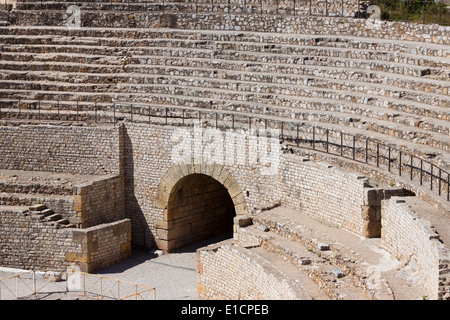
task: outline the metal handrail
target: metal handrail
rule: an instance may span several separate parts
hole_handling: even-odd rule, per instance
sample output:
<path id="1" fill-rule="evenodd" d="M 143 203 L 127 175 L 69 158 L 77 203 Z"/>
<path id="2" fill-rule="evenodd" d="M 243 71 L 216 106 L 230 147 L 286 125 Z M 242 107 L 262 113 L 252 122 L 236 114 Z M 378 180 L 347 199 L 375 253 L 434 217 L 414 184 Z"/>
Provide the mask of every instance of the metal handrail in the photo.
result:
<path id="1" fill-rule="evenodd" d="M 144 293 L 152 293 L 154 301 L 156 298 L 156 289 L 152 287 L 123 280 L 116 279 L 105 276 L 78 271 L 74 271 L 76 272 L 71 272 L 82 276 L 82 288 L 79 288 L 82 293 L 77 293 L 77 294 L 94 299 L 103 300 L 107 298 L 118 300 L 125 300 L 133 297 L 137 300 L 142 297 Z M 96 295 L 95 292 L 90 291 L 91 289 L 86 284 L 87 277 L 92 277 L 100 281 L 99 287 L 99 291 Z M 134 292 L 125 296 L 121 296 L 121 284 L 130 286 L 134 288 Z M 113 285 L 111 285 L 105 290 L 104 286 L 104 282 L 109 280 L 113 282 Z M 110 288 L 115 287 L 113 286 L 117 285 L 117 295 L 113 294 Z M 109 290 L 110 295 L 107 294 Z"/>
<path id="2" fill-rule="evenodd" d="M 291 146 L 330 154 L 380 168 L 399 176 L 408 175 L 409 181 L 417 180 L 421 186 L 428 185 L 429 189 L 450 201 L 450 173 L 432 162 L 406 151 L 401 150 L 398 146 L 388 145 L 374 139 L 323 126 L 306 124 L 300 120 L 286 120 L 258 115 L 251 116 L 237 112 L 218 111 L 198 108 L 158 106 L 146 104 L 132 104 L 116 103 L 108 104 L 101 111 L 97 103 L 83 102 L 89 104 L 89 112 L 85 107 L 81 110 L 79 101 L 76 102 L 76 110 L 69 109 L 61 111 L 60 102 L 50 103 L 44 110 L 41 99 L 28 104 L 33 109 L 23 109 L 24 102 L 19 100 L 16 107 L 8 110 L 14 113 L 13 118 L 31 117 L 37 120 L 61 120 L 64 114 L 65 120 L 74 121 L 91 121 L 107 123 L 116 123 L 123 120 L 132 122 L 185 127 L 191 127 L 199 123 L 207 127 L 224 130 L 233 129 L 258 130 L 272 128 L 279 129 L 281 142 L 291 143 Z M 0 106 L 0 119 L 2 119 L 2 110 Z M 54 110 L 56 104 L 58 108 Z"/>
<path id="3" fill-rule="evenodd" d="M 106 298 L 118 300 L 125 300 L 133 297 L 136 300 L 146 300 L 146 293 L 152 294 L 154 301 L 156 298 L 156 289 L 149 286 L 99 275 L 76 271 L 65 271 L 66 277 L 66 284 L 64 288 L 57 286 L 60 290 L 57 292 L 72 292 L 79 295 L 94 299 L 102 300 Z M 51 293 L 57 291 L 46 291 L 42 290 L 51 282 L 46 282 L 43 286 L 38 287 L 37 282 L 36 271 L 27 271 L 22 273 L 0 279 L 0 300 L 4 300 L 5 296 L 7 300 L 11 300 L 11 296 L 16 299 L 23 298 L 40 293 Z M 67 284 L 70 275 L 79 274 L 82 278 L 82 288 L 71 288 Z M 113 281 L 113 286 L 117 284 L 117 297 L 112 294 L 108 295 L 103 285 L 103 281 L 108 281 L 106 280 Z M 93 277 L 100 280 L 99 289 L 99 294 L 95 294 L 98 288 L 90 286 L 86 286 L 86 277 Z M 127 285 L 135 290 L 133 293 L 121 296 L 121 283 L 123 290 L 123 285 Z M 25 288 L 19 288 L 19 282 L 25 287 L 26 292 L 22 294 L 19 292 Z M 3 291 L 3 287 L 9 295 L 2 295 Z M 7 284 L 7 280 L 13 280 L 13 284 Z M 27 283 L 25 280 L 32 281 L 32 284 Z"/>

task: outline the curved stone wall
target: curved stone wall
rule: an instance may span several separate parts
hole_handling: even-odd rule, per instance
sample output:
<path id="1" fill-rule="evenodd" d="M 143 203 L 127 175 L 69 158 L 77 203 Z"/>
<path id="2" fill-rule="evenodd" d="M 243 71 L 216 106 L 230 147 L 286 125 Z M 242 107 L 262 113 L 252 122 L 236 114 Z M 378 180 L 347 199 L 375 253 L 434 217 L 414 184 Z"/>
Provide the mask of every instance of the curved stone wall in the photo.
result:
<path id="1" fill-rule="evenodd" d="M 430 222 L 420 216 L 422 210 L 427 210 L 425 206 L 416 204 L 418 200 L 394 197 L 389 200 L 383 200 L 381 212 L 383 228 L 382 241 L 383 245 L 394 255 L 400 260 L 405 263 L 415 264 L 420 276 L 421 281 L 429 294 L 428 299 L 444 299 L 446 300 L 450 298 L 450 285 L 449 266 L 450 256 L 448 251 L 442 243 L 438 234 L 434 229 Z"/>
<path id="2" fill-rule="evenodd" d="M 197 285 L 197 290 L 200 297 L 205 299 L 220 300 L 312 300 L 302 288 L 300 284 L 293 283 L 287 280 L 286 276 L 262 258 L 238 246 L 228 243 L 219 243 L 201 249 L 197 251 L 197 272 L 198 276 Z"/>

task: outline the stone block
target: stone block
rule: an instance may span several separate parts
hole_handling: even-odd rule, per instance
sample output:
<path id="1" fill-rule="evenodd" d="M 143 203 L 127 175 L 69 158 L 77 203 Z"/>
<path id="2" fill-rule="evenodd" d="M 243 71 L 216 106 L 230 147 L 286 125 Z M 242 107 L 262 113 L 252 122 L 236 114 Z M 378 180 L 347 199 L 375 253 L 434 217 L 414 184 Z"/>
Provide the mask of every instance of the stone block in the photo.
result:
<path id="1" fill-rule="evenodd" d="M 381 201 L 383 198 L 383 190 L 381 189 L 377 189 L 372 188 L 368 189 L 364 189 L 364 204 L 367 206 L 372 207 L 377 206 L 381 206 Z"/>
<path id="2" fill-rule="evenodd" d="M 319 242 L 318 247 L 320 251 L 325 251 L 330 250 L 330 248 L 329 244 L 321 243 L 320 244 Z"/>
<path id="3" fill-rule="evenodd" d="M 51 282 L 58 282 L 62 280 L 63 272 L 51 271 L 47 271 L 44 275 L 44 280 Z"/>
<path id="4" fill-rule="evenodd" d="M 236 225 L 240 227 L 244 227 L 252 224 L 253 222 L 251 217 L 247 215 L 242 215 L 244 216 L 237 216 L 233 218 L 234 225 Z"/>
<path id="5" fill-rule="evenodd" d="M 334 270 L 333 268 L 331 272 L 338 278 L 341 278 L 345 276 L 345 274 L 339 269 L 335 268 Z"/>
<path id="6" fill-rule="evenodd" d="M 29 209 L 31 211 L 41 211 L 48 208 L 47 207 L 45 204 L 35 204 L 37 205 L 30 206 Z"/>
<path id="7" fill-rule="evenodd" d="M 296 260 L 302 265 L 310 265 L 311 263 L 311 259 L 306 257 L 301 257 Z"/>

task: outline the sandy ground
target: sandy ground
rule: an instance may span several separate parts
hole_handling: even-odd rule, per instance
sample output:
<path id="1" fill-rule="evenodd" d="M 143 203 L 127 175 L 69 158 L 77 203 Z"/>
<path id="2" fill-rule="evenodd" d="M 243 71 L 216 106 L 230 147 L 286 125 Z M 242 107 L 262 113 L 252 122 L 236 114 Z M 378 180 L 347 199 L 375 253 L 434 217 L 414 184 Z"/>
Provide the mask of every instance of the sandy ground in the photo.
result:
<path id="1" fill-rule="evenodd" d="M 164 254 L 160 251 L 151 251 L 133 250 L 132 255 L 130 258 L 106 268 L 94 273 L 95 274 L 111 278 L 148 286 L 156 288 L 156 300 L 197 300 L 196 283 L 196 249 L 215 242 L 225 239 L 228 235 L 222 235 L 184 248 L 169 254 Z M 43 300 L 85 300 L 85 297 L 78 295 L 62 293 L 62 289 L 65 288 L 65 280 L 58 282 L 53 287 L 57 293 L 42 293 L 36 296 L 32 296 L 25 298 L 28 300 L 38 299 Z M 20 270 L 15 270 L 4 268 L 0 268 L 0 279 L 2 279 L 20 273 Z M 2 286 L 3 294 L 3 298 L 8 293 L 6 288 Z M 52 288 L 48 284 L 43 291 L 47 290 L 51 291 Z M 31 280 L 27 284 L 21 283 L 22 287 L 26 285 L 30 286 Z M 9 293 L 10 300 L 14 300 L 11 293 Z M 40 283 L 45 283 L 41 279 Z M 13 292 L 16 289 L 11 288 Z"/>

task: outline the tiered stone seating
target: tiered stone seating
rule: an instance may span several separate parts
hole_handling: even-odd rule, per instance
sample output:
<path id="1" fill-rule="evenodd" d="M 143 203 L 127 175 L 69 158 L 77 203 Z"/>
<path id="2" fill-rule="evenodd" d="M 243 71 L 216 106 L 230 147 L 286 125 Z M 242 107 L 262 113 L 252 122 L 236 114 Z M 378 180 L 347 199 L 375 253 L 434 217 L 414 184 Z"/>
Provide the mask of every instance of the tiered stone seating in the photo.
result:
<path id="1" fill-rule="evenodd" d="M 225 14 L 286 14 L 351 15 L 352 10 L 323 9 L 323 3 L 309 12 L 304 0 L 294 11 L 289 1 L 266 2 L 254 1 L 127 1 L 80 1 L 84 15 L 89 17 L 82 26 L 103 28 L 74 28 L 60 27 L 68 2 L 20 1 L 9 14 L 14 26 L 0 28 L 1 57 L 0 62 L 0 119 L 35 118 L 54 119 L 80 112 L 83 119 L 90 120 L 93 112 L 112 117 L 112 105 L 125 113 L 132 104 L 136 107 L 135 115 L 147 116 L 146 108 L 166 108 L 224 112 L 320 126 L 372 139 L 430 160 L 444 169 L 450 167 L 450 129 L 449 122 L 450 46 L 438 44 L 344 35 L 318 35 L 240 31 L 168 29 L 156 28 L 155 18 L 140 14 L 149 12 L 154 15 L 211 13 Z M 328 239 L 304 221 L 296 220 L 296 213 L 289 212 L 289 219 L 273 210 L 267 215 L 253 216 L 253 225 L 239 230 L 238 236 L 258 242 L 240 244 L 294 278 L 302 274 L 317 283 L 330 299 L 393 298 L 392 292 L 383 279 L 374 277 L 370 255 L 362 257 L 335 239 Z M 40 184 L 24 186 L 0 181 L 0 205 L 29 206 L 38 198 L 27 194 L 39 192 L 57 194 L 61 197 L 71 194 L 69 189 Z M 40 218 L 61 221 L 63 217 L 33 211 Z M 290 259 L 299 270 L 293 271 L 281 263 L 280 256 L 286 261 Z M 330 249 L 320 250 L 320 240 L 333 244 Z M 311 297 L 324 293 L 311 287 L 308 292 Z M 340 280 L 337 269 L 342 269 L 345 278 Z M 126 65 L 122 64 L 124 56 L 129 58 Z M 126 17 L 122 25 L 118 17 Z M 147 27 L 135 30 L 126 27 Z"/>
<path id="2" fill-rule="evenodd" d="M 73 208 L 73 202 L 74 188 L 79 185 L 88 183 L 95 179 L 95 176 L 65 174 L 39 171 L 35 172 L 31 171 L 15 170 L 0 170 L 0 210 L 13 206 L 22 207 L 31 212 L 35 212 L 40 218 L 50 222 L 54 222 L 58 225 L 63 225 L 67 227 L 75 227 L 79 222 L 79 218 Z"/>
<path id="3" fill-rule="evenodd" d="M 223 31 L 159 30 L 97 29 L 31 28 L 4 28 L 0 30 L 3 43 L 1 67 L 2 71 L 1 89 L 3 116 L 7 107 L 17 108 L 19 100 L 24 106 L 42 98 L 42 105 L 51 105 L 55 108 L 56 100 L 74 110 L 74 101 L 79 101 L 80 110 L 91 109 L 95 100 L 98 108 L 110 108 L 112 103 L 124 105 L 135 104 L 203 108 L 269 116 L 338 128 L 369 137 L 397 146 L 406 146 L 408 150 L 424 156 L 431 155 L 441 164 L 448 165 L 449 129 L 447 108 L 450 104 L 448 85 L 450 70 L 449 52 L 447 46 L 344 36 L 314 36 Z M 131 61 L 123 68 L 120 61 L 124 55 L 129 55 Z"/>
<path id="4" fill-rule="evenodd" d="M 319 221 L 305 215 L 300 212 L 283 207 L 277 207 L 264 211 L 259 211 L 253 215 L 252 222 L 239 227 L 233 243 L 218 243 L 216 247 L 233 244 L 237 247 L 241 246 L 249 250 L 248 259 L 254 259 L 253 254 L 261 257 L 266 264 L 272 265 L 274 270 L 282 272 L 290 282 L 300 284 L 309 299 L 320 300 L 330 299 L 335 300 L 362 300 L 366 299 L 385 300 L 399 299 L 403 300 L 418 299 L 426 295 L 424 289 L 412 280 L 415 272 L 408 266 L 402 265 L 395 257 L 385 252 L 382 260 L 379 254 L 384 252 L 377 238 L 372 241 L 364 240 L 355 235 L 343 230 L 336 230 L 335 226 L 325 221 Z M 393 281 L 393 277 L 398 277 L 402 274 L 411 280 Z"/>

